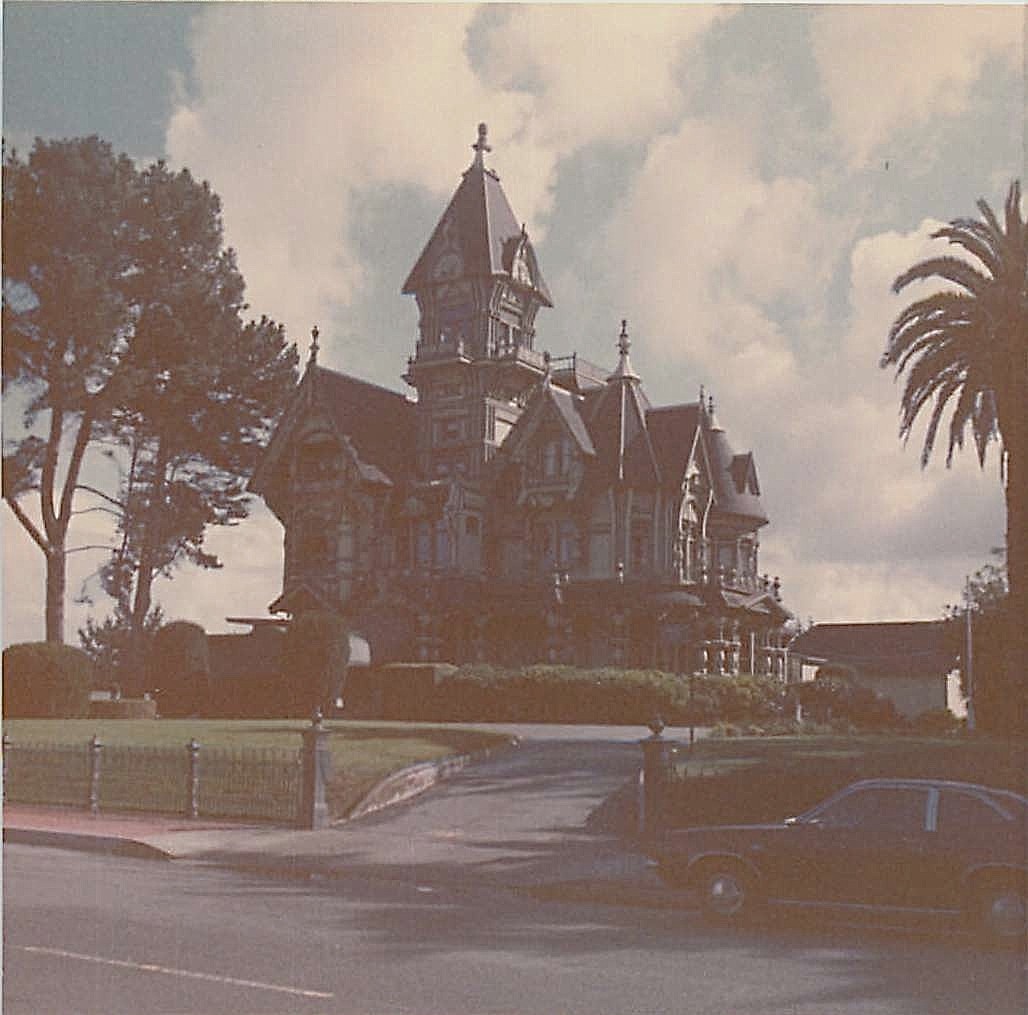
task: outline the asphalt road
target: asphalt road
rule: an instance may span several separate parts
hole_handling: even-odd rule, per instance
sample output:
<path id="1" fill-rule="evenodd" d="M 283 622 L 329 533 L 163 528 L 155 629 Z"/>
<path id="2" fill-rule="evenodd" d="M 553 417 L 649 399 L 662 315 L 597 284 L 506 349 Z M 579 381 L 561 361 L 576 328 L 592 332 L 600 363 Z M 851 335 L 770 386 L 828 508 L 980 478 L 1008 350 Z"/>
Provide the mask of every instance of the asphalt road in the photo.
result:
<path id="1" fill-rule="evenodd" d="M 131 860 L 33 847 L 9 846 L 4 849 L 4 955 L 3 1010 L 7 1015 L 214 1015 L 218 1013 L 359 1013 L 363 1015 L 488 1015 L 636 1013 L 688 1013 L 694 1015 L 883 1015 L 889 1013 L 948 1015 L 1022 1015 L 1027 994 L 1023 955 L 977 951 L 969 940 L 954 934 L 856 929 L 825 924 L 775 924 L 743 931 L 710 931 L 691 910 L 545 902 L 497 888 L 358 876 L 333 880 L 270 880 L 192 863 Z"/>

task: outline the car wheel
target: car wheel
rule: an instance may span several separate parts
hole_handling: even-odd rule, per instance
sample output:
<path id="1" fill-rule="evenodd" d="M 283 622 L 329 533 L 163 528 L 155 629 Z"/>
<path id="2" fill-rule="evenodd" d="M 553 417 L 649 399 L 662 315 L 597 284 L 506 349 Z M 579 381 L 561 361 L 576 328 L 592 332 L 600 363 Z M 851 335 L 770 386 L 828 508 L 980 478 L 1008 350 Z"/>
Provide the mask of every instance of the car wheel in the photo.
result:
<path id="1" fill-rule="evenodd" d="M 1008 945 L 1023 944 L 1028 936 L 1028 907 L 1024 888 L 1011 884 L 998 883 L 985 886 L 977 895 L 976 917 L 979 930 L 989 941 Z"/>
<path id="2" fill-rule="evenodd" d="M 756 902 L 754 881 L 751 876 L 738 867 L 730 865 L 709 867 L 704 873 L 700 881 L 702 911 L 707 918 L 719 922 L 728 922 L 737 921 L 752 914 Z"/>

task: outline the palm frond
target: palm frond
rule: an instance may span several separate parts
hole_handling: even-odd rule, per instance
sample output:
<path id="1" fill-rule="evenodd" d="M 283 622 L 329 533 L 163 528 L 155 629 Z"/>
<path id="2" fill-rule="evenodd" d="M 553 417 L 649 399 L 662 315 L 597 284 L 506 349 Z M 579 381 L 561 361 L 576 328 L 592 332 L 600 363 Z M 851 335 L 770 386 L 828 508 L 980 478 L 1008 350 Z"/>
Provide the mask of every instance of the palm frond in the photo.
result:
<path id="1" fill-rule="evenodd" d="M 892 288 L 896 294 L 913 282 L 937 276 L 962 287 L 971 293 L 977 295 L 987 287 L 991 279 L 963 259 L 948 255 L 930 258 L 916 264 L 895 279 Z"/>
<path id="2" fill-rule="evenodd" d="M 909 304 L 893 320 L 879 365 L 895 367 L 897 376 L 906 375 L 900 403 L 900 436 L 907 441 L 919 416 L 929 410 L 921 459 L 922 468 L 928 463 L 947 409 L 951 409 L 946 465 L 951 465 L 955 451 L 962 448 L 970 425 L 980 465 L 984 465 L 988 446 L 994 439 L 1004 440 L 1004 428 L 1019 431 L 1019 414 L 1024 412 L 1023 382 L 1028 342 L 1028 223 L 1020 215 L 1020 181 L 1014 180 L 1005 200 L 1003 225 L 985 200 L 976 202 L 982 218 L 955 218 L 932 235 L 949 241 L 974 258 L 974 262 L 951 255 L 931 257 L 916 264 L 895 279 L 892 289 L 897 293 L 913 282 L 936 278 L 957 287 L 959 291 L 943 290 Z"/>
<path id="3" fill-rule="evenodd" d="M 952 378 L 938 388 L 922 447 L 921 460 L 922 467 L 927 466 L 933 449 L 938 427 L 947 405 L 951 398 L 960 388 L 962 380 L 959 376 Z M 952 425 L 951 428 L 951 450 L 952 454 Z M 908 427 L 908 435 L 910 431 Z"/>
<path id="4" fill-rule="evenodd" d="M 952 244 L 961 246 L 978 259 L 989 271 L 994 278 L 1002 269 L 1002 257 L 997 248 L 997 238 L 992 231 L 975 220 L 969 219 L 957 219 L 947 226 L 939 229 L 931 234 L 933 239 L 945 239 Z"/>

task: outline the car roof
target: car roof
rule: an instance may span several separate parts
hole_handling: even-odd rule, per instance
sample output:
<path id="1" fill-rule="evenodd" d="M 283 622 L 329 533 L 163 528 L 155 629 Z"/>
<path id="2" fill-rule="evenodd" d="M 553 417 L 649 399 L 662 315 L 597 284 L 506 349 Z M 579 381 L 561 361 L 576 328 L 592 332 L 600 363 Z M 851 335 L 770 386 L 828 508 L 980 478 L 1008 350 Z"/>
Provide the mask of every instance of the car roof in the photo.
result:
<path id="1" fill-rule="evenodd" d="M 860 780 L 849 785 L 846 789 L 875 786 L 941 788 L 960 790 L 968 790 L 995 796 L 1014 797 L 1018 799 L 1023 803 L 1028 803 L 1028 798 L 1014 791 L 967 782 L 955 780 L 893 777 L 886 778 L 880 777 Z"/>

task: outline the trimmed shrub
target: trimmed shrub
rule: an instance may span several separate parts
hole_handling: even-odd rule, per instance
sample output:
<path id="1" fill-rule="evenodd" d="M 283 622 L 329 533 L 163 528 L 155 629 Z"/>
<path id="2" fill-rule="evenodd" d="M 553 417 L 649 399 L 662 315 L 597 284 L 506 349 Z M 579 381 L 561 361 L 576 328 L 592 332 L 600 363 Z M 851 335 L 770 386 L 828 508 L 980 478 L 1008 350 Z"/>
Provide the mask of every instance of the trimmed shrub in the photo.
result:
<path id="1" fill-rule="evenodd" d="M 880 695 L 871 689 L 856 683 L 855 676 L 841 667 L 821 667 L 813 681 L 793 685 L 789 690 L 790 698 L 802 705 L 804 712 L 816 722 L 827 724 L 841 732 L 851 729 L 900 729 L 908 725 L 891 700 Z"/>
<path id="2" fill-rule="evenodd" d="M 286 633 L 283 655 L 283 679 L 290 691 L 289 709 L 292 716 L 309 717 L 317 707 L 327 713 L 335 699 L 342 696 L 349 659 L 349 634 L 347 624 L 339 614 L 331 611 L 312 610 L 302 613 L 291 622 Z"/>
<path id="3" fill-rule="evenodd" d="M 161 716 L 178 717 L 203 714 L 208 706 L 210 694 L 210 668 L 206 633 L 200 625 L 185 621 L 175 621 L 160 628 L 155 634 L 148 662 L 149 682 L 155 691 Z"/>
<path id="4" fill-rule="evenodd" d="M 15 644 L 3 650 L 3 713 L 6 718 L 82 718 L 89 716 L 90 694 L 94 677 L 94 665 L 89 656 L 80 649 L 57 643 L 36 642 Z"/>
<path id="5" fill-rule="evenodd" d="M 90 702 L 89 717 L 99 719 L 156 719 L 156 703 L 153 699 L 130 698 L 122 698 L 114 700 L 101 700 Z"/>
<path id="6" fill-rule="evenodd" d="M 770 678 L 698 676 L 689 679 L 655 670 L 584 669 L 546 664 L 510 669 L 484 664 L 455 667 L 438 664 L 404 664 L 371 669 L 353 676 L 347 694 L 347 713 L 370 717 L 447 721 L 547 722 L 644 725 L 658 715 L 671 725 L 706 724 L 723 716 L 765 723 L 781 716 L 782 686 Z"/>

